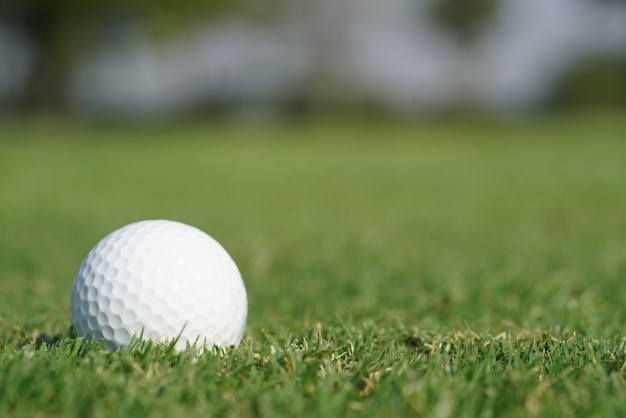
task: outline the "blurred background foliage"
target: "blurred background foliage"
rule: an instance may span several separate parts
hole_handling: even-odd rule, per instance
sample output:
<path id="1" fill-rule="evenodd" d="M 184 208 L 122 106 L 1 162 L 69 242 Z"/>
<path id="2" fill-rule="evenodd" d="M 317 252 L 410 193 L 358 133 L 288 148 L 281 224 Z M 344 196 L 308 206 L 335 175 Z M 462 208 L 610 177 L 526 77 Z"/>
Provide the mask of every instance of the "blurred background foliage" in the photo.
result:
<path id="1" fill-rule="evenodd" d="M 27 111 L 46 109 L 65 109 L 67 105 L 65 90 L 69 82 L 68 77 L 71 69 L 91 46 L 98 36 L 106 32 L 108 28 L 128 22 L 141 23 L 143 28 L 154 35 L 174 32 L 194 23 L 198 24 L 213 16 L 230 11 L 243 12 L 250 6 L 250 0 L 184 0 L 180 1 L 158 0 L 96 0 L 87 2 L 78 0 L 4 0 L 0 5 L 0 17 L 6 22 L 23 30 L 36 55 L 22 93 L 16 100 L 17 107 Z"/>
<path id="2" fill-rule="evenodd" d="M 549 2 L 514 0 L 401 0 L 396 2 L 309 0 L 258 2 L 247 0 L 180 0 L 111 0 L 3 0 L 0 4 L 0 111 L 5 114 L 40 113 L 161 117 L 191 114 L 237 113 L 272 116 L 315 111 L 386 113 L 411 115 L 462 109 L 466 111 L 513 111 L 551 108 L 594 107 L 624 108 L 626 100 L 626 1 L 577 0 Z"/>
<path id="3" fill-rule="evenodd" d="M 470 43 L 480 36 L 488 25 L 492 23 L 495 18 L 497 8 L 500 4 L 500 0 L 467 0 L 462 2 L 451 0 L 436 1 L 431 3 L 430 10 L 432 19 L 459 42 L 465 44 Z"/>
<path id="4" fill-rule="evenodd" d="M 587 56 L 577 61 L 567 70 L 556 84 L 549 104 L 555 107 L 571 108 L 576 107 L 611 107 L 626 108 L 626 58 L 600 54 Z"/>

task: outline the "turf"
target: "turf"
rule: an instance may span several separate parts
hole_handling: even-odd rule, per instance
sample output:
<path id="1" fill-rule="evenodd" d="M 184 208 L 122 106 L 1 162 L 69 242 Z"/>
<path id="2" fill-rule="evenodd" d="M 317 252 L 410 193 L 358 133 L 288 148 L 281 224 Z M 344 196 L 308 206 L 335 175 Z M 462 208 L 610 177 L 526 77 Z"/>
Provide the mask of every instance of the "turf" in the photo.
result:
<path id="1" fill-rule="evenodd" d="M 626 412 L 626 308 L 623 282 L 626 277 L 626 121 L 617 115 L 560 115 L 526 120 L 332 121 L 258 125 L 221 122 L 178 125 L 122 126 L 52 121 L 0 121 L 0 348 L 0 416 L 118 417 L 157 416 L 623 416 Z M 158 218 L 174 219 L 197 226 L 214 236 L 232 255 L 244 276 L 249 298 L 248 326 L 242 346 L 222 352 L 177 353 L 169 346 L 141 343 L 113 352 L 72 337 L 68 315 L 69 291 L 79 263 L 93 245 L 110 231 L 133 221 Z"/>

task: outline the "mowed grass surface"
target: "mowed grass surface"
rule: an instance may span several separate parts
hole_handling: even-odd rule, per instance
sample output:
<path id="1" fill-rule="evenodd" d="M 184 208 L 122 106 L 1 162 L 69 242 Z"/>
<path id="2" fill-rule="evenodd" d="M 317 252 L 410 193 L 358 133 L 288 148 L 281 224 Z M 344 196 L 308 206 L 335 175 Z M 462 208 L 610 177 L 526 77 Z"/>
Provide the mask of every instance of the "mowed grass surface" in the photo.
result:
<path id="1" fill-rule="evenodd" d="M 184 126 L 121 127 L 50 122 L 0 123 L 0 416 L 519 416 L 621 416 L 626 414 L 626 286 L 626 122 L 617 117 L 594 115 L 522 121 L 333 122 L 278 125 L 195 124 Z M 241 347 L 221 353 L 176 353 L 168 347 L 144 344 L 110 353 L 72 338 L 68 311 L 70 286 L 83 256 L 106 234 L 130 222 L 159 218 L 173 219 L 200 227 L 222 243 L 239 266 L 250 298 L 248 327 Z"/>

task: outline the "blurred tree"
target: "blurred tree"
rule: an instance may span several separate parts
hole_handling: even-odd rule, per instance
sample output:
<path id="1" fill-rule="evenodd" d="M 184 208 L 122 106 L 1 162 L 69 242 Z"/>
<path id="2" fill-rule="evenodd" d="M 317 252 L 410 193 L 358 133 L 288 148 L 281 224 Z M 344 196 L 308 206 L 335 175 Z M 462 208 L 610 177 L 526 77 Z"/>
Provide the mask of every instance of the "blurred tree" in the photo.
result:
<path id="1" fill-rule="evenodd" d="M 609 55 L 594 55 L 576 62 L 564 74 L 556 84 L 551 97 L 547 104 L 554 107 L 626 107 L 626 57 L 617 57 Z"/>
<path id="2" fill-rule="evenodd" d="M 89 46 L 100 29 L 118 21 L 132 21 L 150 26 L 153 31 L 169 31 L 180 28 L 195 21 L 202 21 L 218 13 L 248 7 L 255 2 L 248 0 L 111 0 L 1 0 L 0 5 L 0 19 L 23 30 L 33 50 L 34 60 L 25 88 L 18 99 L 18 107 L 25 111 L 40 110 L 60 112 L 67 110 L 66 90 L 69 74 L 74 63 Z"/>
<path id="3" fill-rule="evenodd" d="M 461 1 L 453 0 L 439 0 L 431 2 L 430 11 L 431 16 L 436 23 L 453 35 L 456 40 L 463 45 L 469 45 L 482 34 L 492 21 L 500 5 L 500 0 L 465 0 Z"/>
<path id="4" fill-rule="evenodd" d="M 459 47 L 458 51 L 469 64 L 481 55 L 475 53 L 474 49 L 479 39 L 490 27 L 495 20 L 501 4 L 501 0 L 464 0 L 460 1 L 450 0 L 434 0 L 429 3 L 426 12 L 429 19 L 441 29 L 444 33 L 452 38 Z M 457 75 L 451 77 L 451 82 L 455 84 L 455 93 L 454 102 L 447 106 L 454 111 L 467 112 L 481 105 L 482 95 L 479 85 L 465 75 L 464 68 L 453 68 L 449 70 Z"/>

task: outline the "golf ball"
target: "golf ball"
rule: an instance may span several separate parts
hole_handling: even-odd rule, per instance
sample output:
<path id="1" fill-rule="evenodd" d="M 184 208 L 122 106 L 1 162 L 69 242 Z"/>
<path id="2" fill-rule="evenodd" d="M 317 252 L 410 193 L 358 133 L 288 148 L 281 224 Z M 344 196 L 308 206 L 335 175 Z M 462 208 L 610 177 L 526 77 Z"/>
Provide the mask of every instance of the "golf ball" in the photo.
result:
<path id="1" fill-rule="evenodd" d="M 177 222 L 164 220 L 147 220 L 128 225 L 109 234 L 91 250 L 83 261 L 75 278 L 70 297 L 70 315 L 75 334 L 105 341 L 109 350 L 128 344 L 134 336 L 160 341 L 170 341 L 177 338 L 176 349 L 184 349 L 187 343 L 198 346 L 227 346 L 240 344 L 245 329 L 247 313 L 247 296 L 241 276 L 233 260 L 218 242 L 197 228 Z"/>

